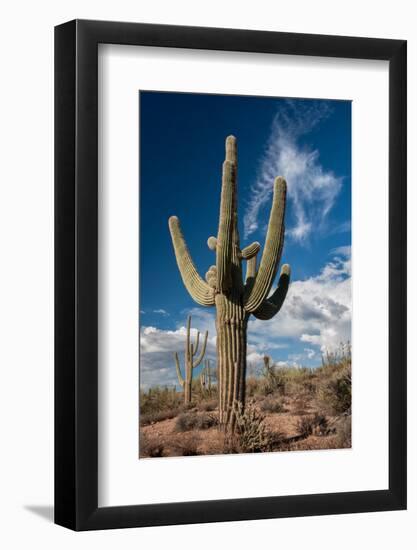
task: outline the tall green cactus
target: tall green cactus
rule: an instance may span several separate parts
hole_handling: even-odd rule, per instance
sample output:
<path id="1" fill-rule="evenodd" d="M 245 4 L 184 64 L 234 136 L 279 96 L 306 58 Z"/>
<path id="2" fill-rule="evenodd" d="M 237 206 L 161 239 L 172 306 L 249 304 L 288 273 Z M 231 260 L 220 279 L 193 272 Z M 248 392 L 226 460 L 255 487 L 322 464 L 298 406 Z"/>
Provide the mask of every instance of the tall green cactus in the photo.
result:
<path id="1" fill-rule="evenodd" d="M 260 249 L 260 244 L 255 242 L 242 249 L 240 247 L 237 216 L 237 145 L 235 136 L 229 136 L 226 140 L 226 153 L 223 165 L 219 223 L 217 238 L 213 236 L 208 239 L 208 247 L 216 253 L 216 265 L 210 266 L 204 281 L 198 273 L 190 254 L 182 233 L 178 218 L 173 215 L 168 221 L 178 266 L 184 284 L 193 299 L 199 304 L 205 306 L 216 306 L 217 353 L 219 408 L 219 423 L 225 428 L 234 429 L 236 407 L 244 408 L 245 398 L 246 356 L 247 341 L 247 325 L 250 313 L 259 319 L 266 320 L 271 319 L 280 309 L 285 299 L 289 285 L 290 271 L 289 265 L 283 265 L 277 287 L 272 295 L 268 297 L 278 269 L 284 241 L 284 222 L 286 199 L 286 181 L 281 177 L 276 177 L 274 184 L 274 192 L 265 244 L 260 263 L 257 269 L 257 255 Z M 242 259 L 247 261 L 245 280 L 242 275 Z"/>
<path id="2" fill-rule="evenodd" d="M 203 359 L 206 349 L 208 331 L 206 331 L 200 353 L 198 355 L 198 351 L 200 339 L 200 332 L 197 332 L 195 344 L 191 344 L 191 316 L 188 316 L 187 320 L 185 352 L 185 378 L 182 377 L 179 359 L 177 352 L 174 353 L 175 362 L 178 379 L 181 386 L 184 390 L 184 403 L 188 405 L 191 401 L 192 388 L 193 370 L 195 368 L 200 364 Z"/>

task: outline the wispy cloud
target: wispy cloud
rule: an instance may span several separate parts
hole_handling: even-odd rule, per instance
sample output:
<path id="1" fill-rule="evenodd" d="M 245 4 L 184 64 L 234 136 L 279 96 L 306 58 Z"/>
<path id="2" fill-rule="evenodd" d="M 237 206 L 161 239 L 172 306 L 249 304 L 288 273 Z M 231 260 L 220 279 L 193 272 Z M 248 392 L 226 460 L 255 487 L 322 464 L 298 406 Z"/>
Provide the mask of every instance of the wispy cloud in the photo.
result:
<path id="1" fill-rule="evenodd" d="M 154 308 L 153 313 L 158 314 L 164 317 L 168 317 L 170 315 L 166 310 L 162 309 L 155 309 Z"/>
<path id="2" fill-rule="evenodd" d="M 331 250 L 331 254 L 348 258 L 351 256 L 351 246 L 349 245 L 345 246 L 340 246 Z"/>
<path id="3" fill-rule="evenodd" d="M 307 102 L 288 100 L 284 107 L 280 108 L 274 118 L 264 154 L 261 160 L 257 178 L 251 189 L 251 199 L 248 205 L 244 220 L 244 232 L 246 238 L 264 224 L 260 219 L 265 205 L 270 202 L 274 179 L 278 176 L 286 177 L 288 187 L 288 198 L 292 201 L 294 220 L 293 225 L 287 229 L 287 235 L 300 242 L 307 240 L 313 230 L 323 223 L 333 205 L 342 185 L 342 179 L 330 171 L 326 171 L 321 167 L 318 149 L 311 150 L 300 145 L 300 138 L 311 132 L 319 123 L 329 116 L 332 110 L 328 101 Z"/>

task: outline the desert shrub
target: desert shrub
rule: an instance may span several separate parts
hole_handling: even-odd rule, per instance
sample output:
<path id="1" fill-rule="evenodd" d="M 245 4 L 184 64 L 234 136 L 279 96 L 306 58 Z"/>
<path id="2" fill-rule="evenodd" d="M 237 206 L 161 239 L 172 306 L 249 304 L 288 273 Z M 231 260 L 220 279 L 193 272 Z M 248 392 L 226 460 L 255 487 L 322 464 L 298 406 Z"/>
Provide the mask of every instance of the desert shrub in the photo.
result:
<path id="1" fill-rule="evenodd" d="M 196 456 L 200 454 L 198 450 L 199 440 L 196 436 L 192 435 L 183 435 L 180 440 L 179 438 L 173 443 L 172 448 L 173 451 L 176 456 Z"/>
<path id="2" fill-rule="evenodd" d="M 340 448 L 349 448 L 352 446 L 351 427 L 351 415 L 347 415 L 340 418 L 337 423 L 336 428 L 336 436 L 337 446 Z"/>
<path id="3" fill-rule="evenodd" d="M 213 399 L 213 400 L 204 401 L 200 403 L 199 404 L 198 406 L 200 410 L 207 412 L 214 411 L 217 407 L 217 400 Z"/>
<path id="4" fill-rule="evenodd" d="M 160 457 L 164 456 L 164 445 L 151 439 L 143 434 L 142 434 L 140 438 L 140 445 L 139 449 L 140 453 L 140 457 L 144 458 L 147 457 Z"/>
<path id="5" fill-rule="evenodd" d="M 269 395 L 260 402 L 259 406 L 262 412 L 269 413 L 280 413 L 285 411 L 283 404 L 282 398 L 278 397 L 274 395 Z"/>
<path id="6" fill-rule="evenodd" d="M 300 418 L 297 424 L 297 430 L 302 437 L 307 437 L 313 434 L 318 435 L 326 435 L 329 433 L 328 422 L 327 418 L 325 416 L 316 413 L 315 415 L 308 416 L 304 416 Z"/>
<path id="7" fill-rule="evenodd" d="M 280 391 L 281 394 L 292 397 L 299 397 L 300 395 L 304 395 L 310 399 L 315 394 L 317 379 L 317 375 L 314 369 L 295 367 L 278 367 L 276 370 L 282 380 L 282 387 Z"/>
<path id="8" fill-rule="evenodd" d="M 183 413 L 178 416 L 175 425 L 175 431 L 180 432 L 195 430 L 203 430 L 211 428 L 217 424 L 217 420 L 215 416 L 204 413 L 200 414 L 192 412 Z"/>
<path id="9" fill-rule="evenodd" d="M 246 378 L 246 395 L 248 398 L 252 398 L 260 394 L 260 380 L 253 376 Z"/>
<path id="10" fill-rule="evenodd" d="M 294 405 L 294 414 L 299 415 L 306 415 L 310 404 L 310 398 L 307 394 L 303 393 L 301 393 L 295 398 L 293 403 Z"/>
<path id="11" fill-rule="evenodd" d="M 271 394 L 276 392 L 285 393 L 285 377 L 281 371 L 275 365 L 271 364 L 271 360 L 269 356 L 264 356 L 264 367 L 262 372 L 263 378 L 260 385 L 260 390 L 263 395 L 267 396 Z"/>
<path id="12" fill-rule="evenodd" d="M 324 410 L 326 410 L 331 414 L 349 414 L 351 410 L 351 367 L 350 363 L 337 368 L 332 367 L 333 371 L 329 377 L 323 378 L 317 392 L 319 406 Z"/>
<path id="13" fill-rule="evenodd" d="M 140 413 L 141 415 L 145 415 L 158 412 L 176 409 L 183 405 L 183 394 L 176 392 L 176 387 L 166 387 L 156 386 L 148 389 L 147 391 L 141 390 L 139 395 Z"/>
<path id="14" fill-rule="evenodd" d="M 182 407 L 172 409 L 159 411 L 157 412 L 150 412 L 146 414 L 140 414 L 140 425 L 145 426 L 156 422 L 160 422 L 164 420 L 171 419 L 177 416 L 183 410 Z"/>
<path id="15" fill-rule="evenodd" d="M 193 413 L 181 413 L 177 418 L 175 424 L 175 430 L 181 432 L 189 431 L 195 429 L 196 424 L 197 420 L 197 414 Z"/>
<path id="16" fill-rule="evenodd" d="M 303 416 L 298 420 L 297 425 L 297 430 L 302 437 L 306 437 L 310 436 L 313 432 L 313 429 L 314 425 L 312 419 L 312 417 L 308 416 Z"/>

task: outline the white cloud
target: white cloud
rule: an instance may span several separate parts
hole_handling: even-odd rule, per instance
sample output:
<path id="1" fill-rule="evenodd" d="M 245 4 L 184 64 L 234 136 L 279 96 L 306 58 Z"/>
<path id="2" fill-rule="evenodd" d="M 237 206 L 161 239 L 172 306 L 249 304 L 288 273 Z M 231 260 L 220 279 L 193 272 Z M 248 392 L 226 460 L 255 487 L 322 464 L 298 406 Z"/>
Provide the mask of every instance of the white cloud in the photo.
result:
<path id="1" fill-rule="evenodd" d="M 319 359 L 321 350 L 337 348 L 340 342 L 351 341 L 351 272 L 350 247 L 335 249 L 336 253 L 317 276 L 301 281 L 291 283 L 286 300 L 279 314 L 269 321 L 260 321 L 251 317 L 248 327 L 248 340 L 247 357 L 249 373 L 259 373 L 262 367 L 264 355 L 279 350 L 281 366 L 301 366 L 305 360 Z M 181 324 L 174 330 L 164 330 L 151 326 L 143 327 L 140 336 L 141 386 L 148 387 L 154 385 L 178 385 L 173 354 L 179 351 L 182 367 L 186 332 L 185 324 Z M 209 331 L 206 356 L 216 361 L 215 309 L 196 308 L 182 312 L 184 320 L 190 315 L 192 316 L 192 338 L 195 338 L 196 331 Z M 288 344 L 288 340 L 298 344 L 305 343 L 311 346 L 301 348 L 300 353 L 290 353 L 286 358 L 284 354 L 291 350 L 294 344 Z"/>
<path id="2" fill-rule="evenodd" d="M 316 353 L 317 354 L 315 350 L 310 348 L 304 348 L 304 352 L 305 352 L 308 358 L 308 359 L 312 359 L 316 357 Z"/>
<path id="3" fill-rule="evenodd" d="M 174 353 L 178 352 L 180 359 L 181 368 L 183 373 L 184 359 L 184 349 L 186 337 L 186 327 L 182 326 L 175 330 L 163 330 L 150 326 L 142 328 L 140 335 L 140 386 L 146 388 L 153 385 L 160 385 L 164 386 L 179 385 L 176 373 L 174 357 Z M 215 338 L 208 338 L 206 356 L 212 359 L 216 358 L 215 343 Z M 196 330 L 192 329 L 191 337 L 195 340 Z"/>
<path id="4" fill-rule="evenodd" d="M 351 255 L 351 246 L 339 246 L 341 247 L 334 248 L 330 253 L 337 256 L 338 255 L 345 257 L 350 257 Z"/>
<path id="5" fill-rule="evenodd" d="M 278 112 L 274 119 L 264 155 L 261 161 L 257 178 L 251 189 L 251 198 L 244 219 L 244 228 L 245 238 L 258 229 L 260 222 L 260 217 L 263 207 L 270 203 L 274 179 L 278 176 L 286 177 L 288 187 L 288 198 L 292 202 L 295 224 L 287 229 L 287 234 L 298 242 L 306 241 L 313 230 L 317 230 L 324 224 L 327 215 L 331 209 L 341 188 L 342 180 L 332 172 L 324 170 L 320 163 L 318 150 L 309 150 L 299 144 L 299 138 L 307 134 L 325 118 L 329 115 L 330 110 L 328 102 L 317 102 L 309 106 L 292 101 L 287 101 L 286 107 Z"/>
<path id="6" fill-rule="evenodd" d="M 158 314 L 164 317 L 168 317 L 170 315 L 166 310 L 162 309 L 155 309 L 154 308 L 153 313 Z"/>
<path id="7" fill-rule="evenodd" d="M 316 351 L 337 348 L 340 342 L 351 341 L 351 266 L 350 255 L 344 257 L 336 256 L 324 266 L 319 275 L 302 281 L 295 281 L 291 283 L 286 300 L 279 314 L 270 321 L 262 321 L 254 319 L 249 322 L 249 333 L 251 341 L 255 340 L 259 344 L 288 339 L 308 343 L 313 347 L 317 347 Z M 309 348 L 305 348 L 306 358 Z M 348 252 L 347 247 L 344 252 Z"/>

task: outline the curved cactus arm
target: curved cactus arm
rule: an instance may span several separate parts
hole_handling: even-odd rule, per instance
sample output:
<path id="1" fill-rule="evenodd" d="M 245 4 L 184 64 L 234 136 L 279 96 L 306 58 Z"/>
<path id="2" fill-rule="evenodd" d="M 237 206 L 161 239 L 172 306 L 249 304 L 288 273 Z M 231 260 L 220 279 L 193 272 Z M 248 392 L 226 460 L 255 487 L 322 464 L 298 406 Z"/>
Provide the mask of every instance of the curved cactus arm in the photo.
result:
<path id="1" fill-rule="evenodd" d="M 199 304 L 203 306 L 210 306 L 214 305 L 214 290 L 201 278 L 196 269 L 190 254 L 181 230 L 179 220 L 175 215 L 169 218 L 169 226 L 178 267 L 184 284 L 192 298 Z"/>
<path id="2" fill-rule="evenodd" d="M 206 349 L 208 335 L 208 331 L 206 331 L 205 334 L 201 350 L 199 355 L 193 364 L 193 368 L 195 368 L 200 364 L 203 359 Z"/>
<path id="3" fill-rule="evenodd" d="M 184 379 L 182 376 L 180 368 L 179 360 L 177 352 L 174 353 L 174 354 L 176 369 L 178 380 L 181 387 L 184 387 L 185 381 L 184 383 Z"/>
<path id="4" fill-rule="evenodd" d="M 222 185 L 220 207 L 219 224 L 216 248 L 217 286 L 217 290 L 221 292 L 227 291 L 231 284 L 231 261 L 233 238 L 234 224 L 235 218 L 234 213 L 236 206 L 235 200 L 236 184 L 236 138 L 230 135 L 226 140 L 226 158 L 223 164 Z"/>
<path id="5" fill-rule="evenodd" d="M 243 259 L 249 260 L 256 256 L 258 253 L 261 247 L 260 243 L 255 241 L 255 242 L 249 245 L 242 249 L 241 254 Z"/>
<path id="6" fill-rule="evenodd" d="M 262 320 L 268 320 L 274 317 L 280 310 L 286 297 L 288 291 L 290 279 L 290 266 L 286 264 L 282 266 L 282 267 L 278 285 L 271 297 L 263 302 L 258 309 L 252 312 L 255 317 Z"/>
<path id="7" fill-rule="evenodd" d="M 246 294 L 244 303 L 246 311 L 251 313 L 257 310 L 266 298 L 269 292 L 275 276 L 280 259 L 284 237 L 284 221 L 286 198 L 286 182 L 284 178 L 278 177 L 274 183 L 274 194 L 265 245 L 260 264 L 253 286 Z"/>

